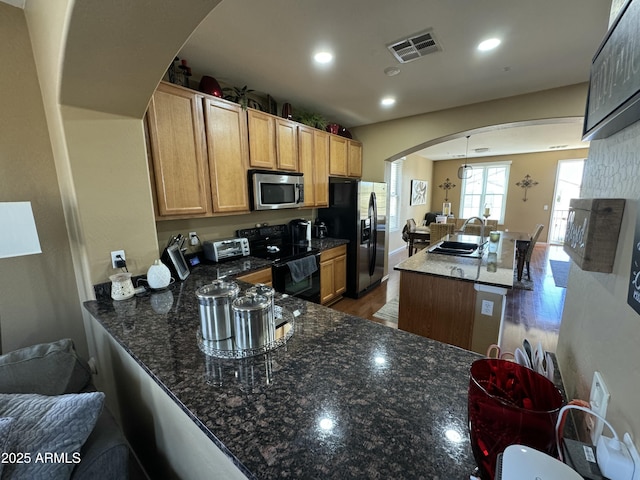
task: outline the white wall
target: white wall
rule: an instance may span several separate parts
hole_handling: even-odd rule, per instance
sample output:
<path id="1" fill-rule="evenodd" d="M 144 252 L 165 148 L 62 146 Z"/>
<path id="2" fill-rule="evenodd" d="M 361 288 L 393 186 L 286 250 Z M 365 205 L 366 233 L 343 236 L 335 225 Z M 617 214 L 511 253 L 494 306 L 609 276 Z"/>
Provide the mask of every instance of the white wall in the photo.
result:
<path id="1" fill-rule="evenodd" d="M 640 150 L 640 122 L 606 139 L 592 141 L 583 178 L 582 198 L 626 198 L 626 203 L 613 271 L 609 274 L 582 271 L 572 261 L 557 351 L 558 358 L 570 397 L 588 399 L 594 370 L 601 372 L 611 394 L 607 417 L 621 435 L 630 430 L 639 445 L 640 431 L 639 401 L 640 394 L 640 317 L 627 303 L 627 296 L 640 190 L 640 162 L 637 155 Z"/>

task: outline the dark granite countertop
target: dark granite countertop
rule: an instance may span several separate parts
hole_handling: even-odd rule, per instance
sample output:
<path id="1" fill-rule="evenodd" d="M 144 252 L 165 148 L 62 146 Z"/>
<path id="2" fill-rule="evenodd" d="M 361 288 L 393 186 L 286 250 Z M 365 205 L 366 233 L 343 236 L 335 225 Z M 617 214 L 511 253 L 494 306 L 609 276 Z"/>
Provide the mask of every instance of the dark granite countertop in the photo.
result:
<path id="1" fill-rule="evenodd" d="M 98 299 L 83 304 L 90 313 L 193 420 L 206 435 L 249 477 L 264 479 L 297 478 L 365 478 L 466 479 L 475 467 L 467 431 L 467 396 L 469 367 L 480 355 L 294 298 L 276 295 L 276 303 L 298 314 L 293 335 L 285 345 L 266 354 L 241 360 L 224 360 L 204 355 L 197 346 L 197 333 L 200 327 L 198 304 L 194 292 L 215 278 L 218 272 L 214 266 L 204 264 L 194 269 L 185 282 L 173 284 L 168 290 L 117 302 L 98 289 Z"/>

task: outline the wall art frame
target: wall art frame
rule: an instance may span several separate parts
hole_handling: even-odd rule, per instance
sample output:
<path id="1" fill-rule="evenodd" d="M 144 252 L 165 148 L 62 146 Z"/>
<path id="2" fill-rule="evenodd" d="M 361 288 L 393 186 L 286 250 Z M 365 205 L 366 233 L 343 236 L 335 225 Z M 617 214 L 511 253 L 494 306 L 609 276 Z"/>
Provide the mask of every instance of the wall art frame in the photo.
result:
<path id="1" fill-rule="evenodd" d="M 583 130 L 583 141 L 605 138 L 640 120 L 640 76 L 632 72 L 634 65 L 640 64 L 640 42 L 636 33 L 638 24 L 640 24 L 640 0 L 628 0 L 605 36 L 592 61 Z"/>
<path id="2" fill-rule="evenodd" d="M 420 205 L 424 205 L 427 203 L 427 199 L 428 181 L 424 180 L 419 180 L 415 179 L 411 181 L 410 205 L 413 206 Z"/>

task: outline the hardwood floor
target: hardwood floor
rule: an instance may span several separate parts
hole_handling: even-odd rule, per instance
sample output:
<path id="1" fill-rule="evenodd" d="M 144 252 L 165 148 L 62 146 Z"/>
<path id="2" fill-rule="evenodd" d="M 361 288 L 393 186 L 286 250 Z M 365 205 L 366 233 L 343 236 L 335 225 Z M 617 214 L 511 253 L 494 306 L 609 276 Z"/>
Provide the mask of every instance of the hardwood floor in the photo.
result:
<path id="1" fill-rule="evenodd" d="M 538 244 L 534 250 L 531 262 L 531 279 L 534 283 L 533 291 L 517 289 L 509 291 L 507 298 L 501 348 L 505 351 L 514 351 L 516 347 L 521 346 L 525 337 L 534 345 L 541 341 L 543 349 L 555 353 L 564 303 L 566 288 L 556 287 L 548 260 L 569 260 L 561 246 Z M 399 286 L 399 273 L 392 268 L 407 257 L 406 250 L 389 257 L 389 276 L 385 282 L 359 299 L 344 298 L 331 307 L 342 312 L 361 317 L 396 329 L 398 324 L 374 318 L 373 314 L 389 301 L 398 296 Z"/>

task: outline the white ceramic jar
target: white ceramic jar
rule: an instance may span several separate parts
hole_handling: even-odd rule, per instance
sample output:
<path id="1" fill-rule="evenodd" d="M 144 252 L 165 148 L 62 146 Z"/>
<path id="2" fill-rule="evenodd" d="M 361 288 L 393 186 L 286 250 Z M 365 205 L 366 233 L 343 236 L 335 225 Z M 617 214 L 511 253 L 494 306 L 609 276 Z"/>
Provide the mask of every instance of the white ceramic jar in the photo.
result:
<path id="1" fill-rule="evenodd" d="M 166 288 L 170 284 L 171 280 L 171 273 L 168 267 L 162 263 L 159 259 L 156 259 L 147 272 L 147 281 L 150 288 L 155 289 L 161 289 Z"/>

